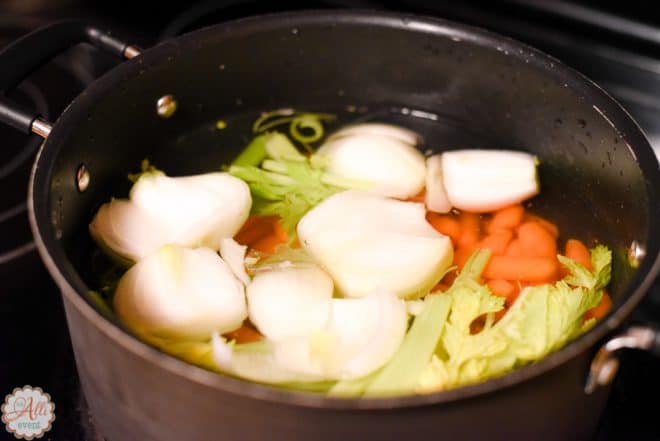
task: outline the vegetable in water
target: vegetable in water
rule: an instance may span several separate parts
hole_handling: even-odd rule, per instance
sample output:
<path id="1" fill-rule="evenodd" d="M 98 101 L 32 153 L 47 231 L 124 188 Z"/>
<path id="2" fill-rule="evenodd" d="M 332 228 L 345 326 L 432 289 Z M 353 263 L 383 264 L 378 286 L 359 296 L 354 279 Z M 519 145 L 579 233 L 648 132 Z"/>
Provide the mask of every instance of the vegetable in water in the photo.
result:
<path id="1" fill-rule="evenodd" d="M 264 336 L 273 340 L 279 340 L 283 338 L 319 331 L 325 327 L 329 318 L 333 291 L 333 283 L 331 278 L 314 264 L 286 267 L 258 273 L 247 287 L 247 296 L 250 320 Z"/>
<path id="2" fill-rule="evenodd" d="M 250 284 L 250 279 L 245 268 L 245 259 L 247 248 L 247 246 L 241 245 L 231 238 L 224 238 L 219 240 L 219 251 L 222 258 L 227 264 L 237 279 L 245 285 Z"/>
<path id="3" fill-rule="evenodd" d="M 452 204 L 445 189 L 442 166 L 442 155 L 434 155 L 426 159 L 426 174 L 425 203 L 428 210 L 437 213 L 448 213 L 452 208 Z"/>
<path id="4" fill-rule="evenodd" d="M 536 172 L 536 158 L 532 155 L 523 152 L 500 150 L 475 150 L 449 151 L 442 153 L 442 170 L 444 186 L 452 206 L 459 209 L 474 212 L 484 212 L 496 210 L 512 204 L 521 202 L 537 194 L 539 190 Z"/>
<path id="5" fill-rule="evenodd" d="M 380 368 L 391 358 L 403 340 L 407 325 L 406 304 L 393 294 L 385 291 L 376 291 L 360 299 L 332 299 L 330 311 L 324 328 L 276 340 L 267 339 L 261 342 L 240 345 L 228 343 L 216 335 L 213 340 L 214 356 L 219 368 L 240 377 L 266 383 L 305 382 L 324 380 L 344 380 L 360 378 Z M 284 321 L 296 311 L 289 311 L 280 318 Z"/>
<path id="6" fill-rule="evenodd" d="M 244 182 L 226 173 L 213 173 L 181 177 L 168 177 L 161 172 L 143 173 L 131 189 L 129 200 L 114 200 L 102 206 L 89 227 L 92 235 L 100 244 L 125 260 L 134 262 L 149 255 L 165 244 L 176 244 L 189 247 L 204 246 L 217 250 L 221 238 L 234 236 L 249 214 L 251 203 L 249 188 Z"/>
<path id="7" fill-rule="evenodd" d="M 327 140 L 314 155 L 315 160 L 321 164 L 330 173 L 348 180 L 360 183 L 362 188 L 382 195 L 405 199 L 417 195 L 424 187 L 426 168 L 424 156 L 414 145 L 406 141 L 415 141 L 415 136 L 406 130 L 402 131 L 393 126 L 363 124 L 339 132 Z"/>
<path id="8" fill-rule="evenodd" d="M 482 331 L 473 335 L 470 331 L 470 326 L 474 319 L 488 309 L 495 313 L 495 309 L 486 305 L 495 303 L 498 299 L 485 288 L 451 292 L 453 305 L 441 342 L 444 353 L 434 356 L 420 380 L 420 388 L 425 391 L 450 388 L 470 384 L 500 375 L 526 363 L 537 360 L 558 349 L 593 325 L 594 320 L 584 321 L 585 313 L 598 305 L 603 294 L 602 287 L 609 283 L 611 267 L 611 254 L 604 246 L 596 246 L 591 253 L 594 271 L 590 272 L 580 265 L 561 256 L 562 263 L 572 272 L 565 279 L 555 283 L 524 288 L 516 301 L 498 323 L 487 323 Z"/>
<path id="9" fill-rule="evenodd" d="M 208 340 L 213 332 L 224 333 L 238 328 L 247 316 L 244 287 L 217 253 L 206 247 L 191 249 L 173 245 L 166 245 L 134 265 L 120 279 L 114 297 L 113 306 L 120 320 L 139 335 L 188 340 Z"/>
<path id="10" fill-rule="evenodd" d="M 195 364 L 252 381 L 346 397 L 399 395 L 443 390 L 487 380 L 544 357 L 578 336 L 609 310 L 612 301 L 604 290 L 610 278 L 611 254 L 603 245 L 589 251 L 581 241 L 568 240 L 563 257 L 557 250 L 558 227 L 526 211 L 519 203 L 537 194 L 536 158 L 526 153 L 503 150 L 452 150 L 426 158 L 414 147 L 422 141 L 415 132 L 389 124 L 367 123 L 344 127 L 323 140 L 324 124 L 333 116 L 282 110 L 264 114 L 254 125 L 255 137 L 225 172 L 170 178 L 145 162 L 127 199 L 115 199 L 101 207 L 89 227 L 93 237 L 106 252 L 132 267 L 122 275 L 113 294 L 102 290 L 104 299 L 110 297 L 118 318 L 141 338 L 168 353 Z M 277 131 L 287 125 L 289 136 Z M 311 144 L 323 143 L 315 153 Z"/>
<path id="11" fill-rule="evenodd" d="M 253 214 L 265 216 L 278 215 L 281 219 L 286 232 L 293 233 L 300 218 L 311 208 L 332 194 L 342 190 L 340 184 L 350 188 L 351 184 L 334 178 L 312 164 L 309 159 L 298 152 L 293 144 L 283 135 L 275 132 L 262 135 L 256 138 L 229 168 L 228 172 L 247 183 L 255 200 Z"/>
<path id="12" fill-rule="evenodd" d="M 395 200 L 357 190 L 348 190 L 329 197 L 305 215 L 298 225 L 298 234 L 302 245 L 332 277 L 339 292 L 348 297 L 362 297 L 377 288 L 390 290 L 403 298 L 418 297 L 427 293 L 442 277 L 451 264 L 453 251 L 450 239 L 434 230 L 425 219 L 425 210 L 422 204 Z"/>

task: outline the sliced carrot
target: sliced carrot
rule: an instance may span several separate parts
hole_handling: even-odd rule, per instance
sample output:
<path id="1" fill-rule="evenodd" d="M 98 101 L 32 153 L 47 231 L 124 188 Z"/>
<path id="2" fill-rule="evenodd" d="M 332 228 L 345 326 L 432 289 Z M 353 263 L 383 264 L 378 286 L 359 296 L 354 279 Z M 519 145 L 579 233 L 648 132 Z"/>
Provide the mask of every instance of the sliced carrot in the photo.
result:
<path id="1" fill-rule="evenodd" d="M 481 240 L 478 245 L 478 248 L 491 250 L 492 253 L 496 255 L 503 255 L 513 237 L 513 231 L 508 229 L 500 229 L 488 235 Z"/>
<path id="2" fill-rule="evenodd" d="M 461 228 L 459 222 L 452 217 L 431 212 L 428 212 L 426 216 L 427 221 L 432 225 L 434 229 L 443 234 L 450 237 L 455 246 L 457 244 L 461 234 Z"/>
<path id="3" fill-rule="evenodd" d="M 579 240 L 575 239 L 570 239 L 566 241 L 565 250 L 565 256 L 581 264 L 587 269 L 591 271 L 593 270 L 590 253 L 588 249 L 584 243 Z"/>
<path id="4" fill-rule="evenodd" d="M 506 207 L 499 210 L 495 211 L 493 216 L 488 225 L 487 229 L 488 233 L 493 233 L 500 229 L 515 229 L 522 221 L 525 210 L 522 206 L 517 204 Z"/>
<path id="5" fill-rule="evenodd" d="M 480 219 L 478 213 L 462 212 L 459 216 L 458 221 L 460 225 L 461 233 L 457 245 L 460 247 L 472 247 L 476 245 L 479 240 L 480 234 Z"/>
<path id="6" fill-rule="evenodd" d="M 516 239 L 513 239 L 508 245 L 505 250 L 504 254 L 505 256 L 514 257 L 519 257 L 523 256 L 523 252 L 520 240 Z"/>
<path id="7" fill-rule="evenodd" d="M 608 313 L 612 306 L 612 300 L 610 296 L 607 292 L 603 292 L 603 294 L 599 305 L 593 308 L 585 313 L 585 319 L 593 318 L 599 320 L 605 316 Z"/>
<path id="8" fill-rule="evenodd" d="M 245 245 L 249 245 L 272 233 L 273 229 L 279 218 L 275 216 L 259 216 L 253 215 L 248 218 L 240 230 L 235 236 L 234 239 L 239 243 Z"/>
<path id="9" fill-rule="evenodd" d="M 474 246 L 470 247 L 465 247 L 457 248 L 454 252 L 454 264 L 461 270 L 469 258 L 475 250 Z"/>
<path id="10" fill-rule="evenodd" d="M 512 296 L 516 289 L 516 286 L 512 283 L 506 280 L 502 279 L 495 279 L 487 281 L 487 285 L 493 293 L 498 296 L 505 297 Z"/>
<path id="11" fill-rule="evenodd" d="M 281 242 L 286 243 L 288 240 L 288 234 L 284 229 L 281 224 L 281 220 L 277 219 L 279 220 L 274 224 L 274 231 L 275 235 Z"/>
<path id="12" fill-rule="evenodd" d="M 488 280 L 487 284 L 493 293 L 498 296 L 505 297 L 505 305 L 508 309 L 518 297 L 520 291 L 520 287 L 518 283 L 513 282 L 501 279 Z"/>
<path id="13" fill-rule="evenodd" d="M 238 343 L 248 343 L 253 342 L 260 341 L 263 337 L 253 326 L 246 322 L 239 328 L 235 330 L 223 335 L 229 340 L 234 340 Z"/>
<path id="14" fill-rule="evenodd" d="M 557 259 L 546 257 L 521 257 L 499 256 L 492 256 L 489 262 L 486 266 L 483 272 L 483 277 L 490 279 L 502 279 L 514 281 L 537 282 L 551 282 L 556 280 L 559 272 L 559 265 Z"/>
<path id="15" fill-rule="evenodd" d="M 455 268 L 454 270 L 448 271 L 441 280 L 438 285 L 443 284 L 441 285 L 445 285 L 448 287 L 452 285 L 455 280 L 457 276 L 457 271 Z"/>
<path id="16" fill-rule="evenodd" d="M 539 223 L 535 221 L 530 221 L 522 223 L 519 227 L 517 231 L 523 254 L 530 257 L 555 257 L 557 253 L 557 247 L 555 237 L 545 228 Z"/>
<path id="17" fill-rule="evenodd" d="M 559 236 L 559 230 L 557 226 L 553 223 L 541 217 L 534 215 L 529 214 L 525 216 L 525 221 L 531 221 L 536 222 L 546 229 L 556 240 Z"/>
<path id="18" fill-rule="evenodd" d="M 450 284 L 447 284 L 442 281 L 437 284 L 431 289 L 431 292 L 436 292 L 438 291 L 443 292 L 448 290 L 450 286 Z"/>
<path id="19" fill-rule="evenodd" d="M 262 252 L 271 254 L 275 252 L 278 245 L 286 242 L 282 241 L 276 234 L 272 234 L 262 238 L 255 242 L 250 245 L 251 248 Z"/>

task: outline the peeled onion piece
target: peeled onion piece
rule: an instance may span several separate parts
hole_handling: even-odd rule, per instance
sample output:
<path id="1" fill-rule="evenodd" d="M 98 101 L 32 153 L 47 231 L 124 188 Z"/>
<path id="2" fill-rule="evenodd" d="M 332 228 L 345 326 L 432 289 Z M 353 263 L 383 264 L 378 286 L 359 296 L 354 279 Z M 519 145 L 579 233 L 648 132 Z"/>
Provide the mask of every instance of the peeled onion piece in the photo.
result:
<path id="1" fill-rule="evenodd" d="M 245 268 L 245 258 L 247 250 L 247 246 L 241 245 L 232 238 L 222 238 L 219 242 L 220 254 L 222 258 L 227 264 L 239 281 L 246 285 L 250 283 L 250 279 Z"/>
<path id="2" fill-rule="evenodd" d="M 428 210 L 438 213 L 447 213 L 452 209 L 452 205 L 450 201 L 444 186 L 444 182 L 442 164 L 442 156 L 439 154 L 427 158 L 426 163 L 427 167 L 426 180 L 425 203 Z"/>
<path id="3" fill-rule="evenodd" d="M 403 340 L 407 326 L 406 304 L 391 292 L 375 292 L 361 299 L 332 299 L 327 323 L 323 329 L 274 341 L 270 340 L 244 345 L 229 345 L 217 335 L 213 340 L 214 358 L 219 368 L 242 378 L 268 383 L 352 379 L 365 376 L 383 366 L 394 354 Z"/>
<path id="4" fill-rule="evenodd" d="M 453 259 L 453 249 L 449 238 L 437 232 L 425 219 L 425 209 L 423 204 L 395 200 L 357 190 L 348 190 L 331 196 L 312 209 L 302 218 L 297 227 L 300 242 L 307 251 L 332 277 L 338 290 L 346 297 L 362 297 L 380 288 L 391 291 L 401 298 L 414 298 L 423 295 L 442 278 Z"/>
<path id="5" fill-rule="evenodd" d="M 280 340 L 284 338 L 299 335 L 305 335 L 323 329 L 327 324 L 330 314 L 331 300 L 333 292 L 333 283 L 329 276 L 317 266 L 312 264 L 303 265 L 286 268 L 281 268 L 258 273 L 247 287 L 247 296 L 250 320 L 265 337 L 274 340 Z"/>
<path id="6" fill-rule="evenodd" d="M 327 327 L 322 331 L 299 337 L 294 337 L 278 342 L 275 346 L 275 357 L 284 368 L 308 375 L 320 376 L 327 379 L 354 379 L 367 375 L 384 365 L 394 354 L 404 338 L 407 326 L 407 316 L 405 302 L 392 293 L 385 291 L 376 291 L 367 296 L 359 299 L 333 299 L 330 321 Z"/>
<path id="7" fill-rule="evenodd" d="M 141 260 L 128 270 L 119 281 L 113 301 L 115 310 L 121 321 L 138 334 L 169 338 L 196 340 L 209 339 L 213 332 L 225 333 L 237 329 L 247 317 L 247 310 L 243 285 L 237 280 L 228 266 L 213 250 L 206 248 L 189 249 L 174 245 L 166 245 L 156 252 Z"/>
<path id="8" fill-rule="evenodd" d="M 130 193 L 130 200 L 115 200 L 102 206 L 90 225 L 90 232 L 98 243 L 126 261 L 137 261 L 155 251 L 161 246 L 171 243 L 189 247 L 204 246 L 217 250 L 221 238 L 234 236 L 247 218 L 251 205 L 250 189 L 245 182 L 226 173 L 212 173 L 182 177 L 169 177 L 159 172 L 143 174 L 134 185 Z"/>
<path id="9" fill-rule="evenodd" d="M 135 183 L 130 193 L 131 201 L 143 208 L 166 224 L 172 236 L 166 243 L 176 243 L 186 246 L 196 246 L 203 245 L 218 250 L 220 238 L 232 237 L 236 234 L 248 217 L 251 206 L 251 199 L 249 187 L 245 182 L 227 173 L 217 172 L 197 175 L 180 177 L 170 177 L 157 173 L 144 175 Z"/>
<path id="10" fill-rule="evenodd" d="M 508 205 L 521 202 L 537 194 L 539 190 L 536 167 L 536 158 L 532 155 L 524 152 L 503 150 L 456 150 L 442 153 L 442 169 L 445 190 L 452 205 L 459 209 L 474 212 L 485 212 L 502 208 Z"/>
<path id="11" fill-rule="evenodd" d="M 115 199 L 110 202 L 102 205 L 95 216 L 89 227 L 90 233 L 94 239 L 108 255 L 124 266 L 129 266 L 140 257 L 148 254 L 162 245 L 162 238 L 168 234 L 165 226 L 143 209 L 127 200 Z"/>
<path id="12" fill-rule="evenodd" d="M 415 148 L 416 136 L 413 132 L 393 126 L 381 124 L 366 124 L 352 126 L 333 135 L 321 146 L 315 155 L 314 160 L 321 164 L 329 174 L 339 177 L 349 183 L 351 187 L 358 187 L 378 194 L 405 199 L 416 195 L 424 189 L 426 167 L 423 154 Z"/>
<path id="13" fill-rule="evenodd" d="M 331 134 L 328 139 L 333 140 L 338 138 L 360 134 L 367 134 L 380 136 L 394 139 L 409 145 L 416 145 L 422 141 L 421 136 L 411 130 L 401 127 L 393 125 L 381 123 L 361 123 L 347 126 Z"/>

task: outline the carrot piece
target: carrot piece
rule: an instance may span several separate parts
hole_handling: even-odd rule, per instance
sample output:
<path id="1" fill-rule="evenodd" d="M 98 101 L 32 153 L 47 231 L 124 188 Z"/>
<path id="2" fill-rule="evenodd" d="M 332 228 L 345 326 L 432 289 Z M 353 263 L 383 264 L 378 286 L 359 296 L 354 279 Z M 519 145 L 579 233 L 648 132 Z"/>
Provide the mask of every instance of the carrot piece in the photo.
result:
<path id="1" fill-rule="evenodd" d="M 275 235 L 281 242 L 286 243 L 288 240 L 288 234 L 284 229 L 281 224 L 281 220 L 278 219 L 276 223 L 275 221 L 274 227 L 274 231 Z"/>
<path id="2" fill-rule="evenodd" d="M 492 279 L 487 282 L 487 284 L 493 293 L 498 296 L 505 297 L 505 306 L 510 307 L 519 295 L 520 289 L 519 284 L 509 281 L 501 279 Z"/>
<path id="3" fill-rule="evenodd" d="M 516 288 L 514 284 L 506 280 L 502 279 L 492 279 L 487 282 L 487 285 L 493 293 L 498 296 L 504 297 L 508 297 L 514 293 Z"/>
<path id="4" fill-rule="evenodd" d="M 457 271 L 458 270 L 454 269 L 452 270 L 447 272 L 438 284 L 439 285 L 445 285 L 448 287 L 452 285 L 455 280 L 457 276 Z"/>
<path id="5" fill-rule="evenodd" d="M 514 257 L 520 257 L 524 254 L 523 253 L 522 247 L 519 239 L 513 239 L 508 245 L 505 250 L 504 254 L 505 256 Z"/>
<path id="6" fill-rule="evenodd" d="M 427 221 L 432 225 L 434 229 L 443 234 L 450 237 L 455 246 L 457 244 L 461 234 L 461 228 L 459 222 L 455 219 L 446 215 L 442 215 L 432 212 L 428 212 L 426 216 Z"/>
<path id="7" fill-rule="evenodd" d="M 493 233 L 500 229 L 515 229 L 522 221 L 525 210 L 521 205 L 517 204 L 506 207 L 499 210 L 495 211 L 493 216 L 487 227 L 487 232 L 492 234 Z"/>
<path id="8" fill-rule="evenodd" d="M 229 340 L 234 340 L 238 343 L 247 343 L 259 341 L 264 337 L 253 327 L 249 323 L 244 323 L 241 327 L 223 335 Z"/>
<path id="9" fill-rule="evenodd" d="M 457 243 L 458 247 L 472 247 L 476 245 L 479 240 L 480 234 L 480 219 L 478 214 L 467 212 L 462 212 L 459 216 L 458 221 L 461 228 L 461 233 Z"/>
<path id="10" fill-rule="evenodd" d="M 252 244 L 251 243 L 251 248 L 262 252 L 271 254 L 275 252 L 278 245 L 284 243 L 276 234 L 272 234 L 267 236 L 260 239 Z"/>
<path id="11" fill-rule="evenodd" d="M 249 245 L 268 235 L 273 231 L 274 225 L 279 218 L 275 216 L 250 216 L 239 231 L 234 237 L 237 242 L 243 245 Z"/>
<path id="12" fill-rule="evenodd" d="M 553 223 L 539 216 L 533 215 L 529 215 L 525 216 L 525 221 L 536 222 L 544 228 L 556 239 L 559 237 L 559 228 Z"/>
<path id="13" fill-rule="evenodd" d="M 608 293 L 604 291 L 599 305 L 593 308 L 585 313 L 585 319 L 593 318 L 599 320 L 605 316 L 608 313 L 612 306 L 612 301 L 611 297 Z"/>
<path id="14" fill-rule="evenodd" d="M 473 253 L 476 249 L 473 247 L 459 247 L 454 252 L 454 264 L 461 270 L 469 258 Z"/>
<path id="15" fill-rule="evenodd" d="M 478 248 L 485 249 L 490 249 L 493 254 L 498 255 L 503 255 L 508 245 L 511 241 L 513 237 L 513 231 L 506 229 L 500 229 L 488 235 L 482 239 L 479 243 Z"/>
<path id="16" fill-rule="evenodd" d="M 575 239 L 570 239 L 566 241 L 565 250 L 565 256 L 581 264 L 587 269 L 591 271 L 593 270 L 590 253 L 588 249 L 584 243 L 579 240 Z"/>
<path id="17" fill-rule="evenodd" d="M 491 257 L 482 274 L 484 278 L 493 279 L 500 279 L 530 282 L 551 282 L 556 280 L 559 273 L 559 265 L 557 259 L 546 257 L 521 257 L 499 256 L 491 256 Z"/>
<path id="18" fill-rule="evenodd" d="M 450 285 L 445 283 L 441 281 L 437 284 L 431 289 L 431 292 L 438 292 L 436 291 L 444 292 L 448 290 L 450 286 Z"/>
<path id="19" fill-rule="evenodd" d="M 555 257 L 557 253 L 557 247 L 555 237 L 545 228 L 539 223 L 534 221 L 522 223 L 518 228 L 518 238 L 520 242 L 523 254 L 530 257 Z"/>

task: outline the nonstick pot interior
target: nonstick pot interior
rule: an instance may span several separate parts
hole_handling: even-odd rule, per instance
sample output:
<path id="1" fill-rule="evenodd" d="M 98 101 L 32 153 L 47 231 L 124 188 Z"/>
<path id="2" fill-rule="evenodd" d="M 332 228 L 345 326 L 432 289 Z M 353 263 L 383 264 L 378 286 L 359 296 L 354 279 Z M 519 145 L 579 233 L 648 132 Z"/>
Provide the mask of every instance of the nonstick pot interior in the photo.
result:
<path id="1" fill-rule="evenodd" d="M 441 21 L 363 13 L 305 13 L 248 19 L 200 31 L 166 42 L 110 72 L 85 91 L 59 119 L 38 161 L 33 189 L 35 217 L 39 232 L 62 279 L 86 298 L 90 282 L 87 226 L 100 204 L 128 190 L 127 173 L 136 171 L 145 157 L 172 176 L 218 170 L 238 153 L 251 137 L 250 124 L 260 112 L 286 107 L 339 114 L 339 123 L 373 119 L 399 123 L 419 131 L 426 139 L 422 148 L 437 151 L 458 148 L 505 148 L 526 150 L 539 156 L 542 195 L 532 201 L 532 208 L 556 221 L 565 237 L 579 237 L 591 243 L 603 242 L 615 251 L 615 272 L 611 290 L 618 308 L 637 290 L 657 255 L 657 228 L 651 221 L 657 214 L 657 163 L 646 140 L 629 116 L 596 86 L 554 60 L 516 42 Z M 628 266 L 627 251 L 634 240 L 644 246 L 650 256 L 636 273 Z M 178 101 L 178 110 L 168 119 L 157 116 L 156 103 L 160 97 L 170 94 Z M 87 191 L 80 193 L 75 186 L 76 172 L 83 163 L 92 177 Z M 216 129 L 218 119 L 227 122 L 227 129 Z"/>

